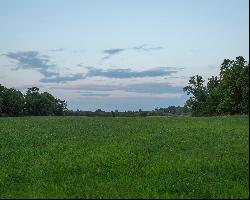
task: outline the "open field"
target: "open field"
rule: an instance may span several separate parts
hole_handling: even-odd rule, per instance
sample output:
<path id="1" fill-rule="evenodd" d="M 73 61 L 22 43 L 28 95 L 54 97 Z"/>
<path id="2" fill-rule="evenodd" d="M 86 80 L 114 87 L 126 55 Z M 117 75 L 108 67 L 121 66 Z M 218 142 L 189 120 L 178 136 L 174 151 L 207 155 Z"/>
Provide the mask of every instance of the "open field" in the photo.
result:
<path id="1" fill-rule="evenodd" d="M 213 117 L 209 118 L 175 117 L 118 118 L 54 117 L 25 117 L 23 118 L 0 118 L 0 198 L 245 198 L 249 198 L 248 165 L 249 151 L 248 147 L 249 135 L 248 117 Z"/>

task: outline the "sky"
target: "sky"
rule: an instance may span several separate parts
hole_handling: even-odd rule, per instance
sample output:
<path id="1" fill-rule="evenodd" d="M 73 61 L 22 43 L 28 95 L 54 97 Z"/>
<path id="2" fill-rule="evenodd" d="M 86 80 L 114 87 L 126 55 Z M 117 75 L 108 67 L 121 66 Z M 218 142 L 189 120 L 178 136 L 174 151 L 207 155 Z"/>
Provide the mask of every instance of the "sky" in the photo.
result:
<path id="1" fill-rule="evenodd" d="M 100 109 L 108 111 L 115 110 L 151 110 L 172 105 L 182 106 L 189 97 L 183 92 L 182 88 L 187 85 L 189 78 L 194 75 L 199 74 L 206 80 L 213 75 L 218 75 L 220 66 L 224 59 L 234 59 L 238 56 L 242 56 L 249 62 L 249 0 L 243 0 L 52 0 L 0 0 L 0 84 L 17 89 L 25 93 L 27 88 L 35 86 L 40 88 L 41 92 L 47 91 L 58 98 L 66 100 L 69 109 L 93 110 Z"/>

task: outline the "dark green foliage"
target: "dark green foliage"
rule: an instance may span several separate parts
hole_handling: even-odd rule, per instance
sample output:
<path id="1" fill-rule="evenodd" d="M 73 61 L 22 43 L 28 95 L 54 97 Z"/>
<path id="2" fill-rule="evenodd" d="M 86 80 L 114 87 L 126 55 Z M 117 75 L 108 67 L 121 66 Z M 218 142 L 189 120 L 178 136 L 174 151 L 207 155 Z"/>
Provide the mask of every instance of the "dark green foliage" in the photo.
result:
<path id="1" fill-rule="evenodd" d="M 241 77 L 240 79 L 240 83 L 242 99 L 242 105 L 243 113 L 249 113 L 249 65 L 248 65 L 244 67 L 240 76 Z"/>
<path id="2" fill-rule="evenodd" d="M 218 87 L 219 85 L 219 78 L 216 76 L 212 76 L 212 77 L 208 79 L 207 87 L 207 91 L 204 111 L 203 112 L 204 115 L 217 115 L 218 113 L 217 108 L 220 102 L 220 92 Z"/>
<path id="3" fill-rule="evenodd" d="M 237 57 L 235 61 L 233 60 L 225 60 L 222 65 L 221 67 L 219 88 L 220 92 L 221 100 L 217 108 L 219 113 L 225 113 L 232 114 L 243 113 L 244 108 L 243 110 L 244 105 L 243 100 L 243 96 L 248 96 L 249 86 L 246 79 L 250 80 L 249 79 L 249 74 L 244 72 L 246 72 L 246 70 L 247 66 L 245 66 L 246 62 L 243 57 Z"/>
<path id="4" fill-rule="evenodd" d="M 44 116 L 57 114 L 58 112 L 57 113 L 57 109 L 56 105 L 57 107 L 56 99 L 52 95 L 47 92 L 45 92 L 40 94 L 40 103 L 41 111 L 40 109 L 41 115 L 43 115 Z M 61 115 L 63 115 L 62 113 Z"/>
<path id="5" fill-rule="evenodd" d="M 170 106 L 166 108 L 157 108 L 152 112 L 147 115 L 154 115 L 152 116 L 157 115 L 186 115 L 191 113 L 191 110 L 186 106 L 180 107 L 182 106 Z"/>
<path id="6" fill-rule="evenodd" d="M 18 116 L 23 114 L 23 110 L 25 101 L 22 93 L 19 91 L 15 89 L 11 88 L 9 89 L 4 87 L 0 85 L 0 113 L 4 113 L 5 115 L 12 116 Z"/>
<path id="7" fill-rule="evenodd" d="M 77 111 L 70 110 L 66 110 L 64 113 L 64 115 L 69 116 L 79 116 L 98 117 L 137 117 L 156 116 L 161 116 L 180 115 L 190 115 L 192 111 L 185 106 L 184 107 L 178 106 L 170 106 L 166 108 L 156 108 L 155 110 L 149 111 L 143 111 L 140 109 L 137 111 L 124 111 L 124 112 L 116 110 L 114 111 L 109 112 L 98 109 L 95 111 L 94 112 L 90 111 L 86 111 L 76 110 Z"/>
<path id="8" fill-rule="evenodd" d="M 2 113 L 3 105 L 3 99 L 4 98 L 0 97 L 0 115 Z"/>
<path id="9" fill-rule="evenodd" d="M 3 109 L 3 94 L 5 87 L 0 84 L 0 117 Z"/>
<path id="10" fill-rule="evenodd" d="M 15 89 L 11 88 L 9 89 L 1 85 L 0 86 L 0 116 L 16 116 L 29 115 L 38 116 L 59 115 L 63 115 L 66 110 L 67 110 L 67 106 L 66 102 L 56 98 L 52 95 L 47 92 L 41 93 L 39 93 L 39 88 L 35 87 L 29 88 L 28 89 L 25 95 L 24 95 L 19 91 Z"/>
<path id="11" fill-rule="evenodd" d="M 25 96 L 25 101 L 26 99 L 25 106 L 25 110 L 27 114 L 32 115 L 41 115 L 40 109 L 41 111 L 40 103 L 41 105 L 39 90 L 39 88 L 35 87 L 31 87 L 33 88 L 28 88 L 28 89 Z"/>
<path id="12" fill-rule="evenodd" d="M 184 91 L 187 92 L 188 95 L 192 94 L 193 96 L 187 101 L 186 105 L 192 109 L 192 114 L 195 116 L 200 116 L 205 114 L 205 110 L 204 109 L 206 105 L 207 94 L 207 90 L 206 87 L 204 87 L 203 83 L 205 82 L 201 76 L 195 75 L 197 76 L 192 76 L 189 81 L 189 85 L 183 88 Z"/>
<path id="13" fill-rule="evenodd" d="M 249 66 L 243 57 L 239 56 L 234 60 L 225 59 L 220 68 L 220 74 L 219 78 L 216 76 L 208 79 L 207 87 L 203 85 L 204 81 L 201 76 L 193 76 L 189 81 L 189 85 L 184 88 L 188 95 L 192 93 L 192 97 L 186 102 L 186 106 L 192 109 L 192 114 L 195 116 L 212 115 L 235 114 L 249 114 Z"/>
<path id="14" fill-rule="evenodd" d="M 248 117 L 196 117 L 198 118 L 174 116 L 175 117 L 138 117 L 134 118 L 98 117 L 93 118 L 83 117 L 33 117 L 11 118 L 0 118 L 0 199 L 6 199 L 98 199 L 216 199 L 249 199 L 249 151 L 248 147 L 249 137 L 249 126 Z"/>
<path id="15" fill-rule="evenodd" d="M 67 104 L 65 100 L 55 99 L 55 115 L 60 116 L 60 115 L 64 115 L 64 114 L 67 109 Z"/>

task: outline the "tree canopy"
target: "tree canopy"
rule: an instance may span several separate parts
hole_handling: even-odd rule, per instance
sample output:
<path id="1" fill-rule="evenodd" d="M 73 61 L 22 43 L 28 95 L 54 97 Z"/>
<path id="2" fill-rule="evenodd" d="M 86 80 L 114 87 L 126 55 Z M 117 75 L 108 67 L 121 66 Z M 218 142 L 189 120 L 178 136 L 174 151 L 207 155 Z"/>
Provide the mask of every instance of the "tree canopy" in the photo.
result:
<path id="1" fill-rule="evenodd" d="M 24 94 L 23 94 L 19 91 L 13 88 L 7 88 L 1 85 L 0 86 L 0 116 L 21 116 L 26 115 L 37 116 L 60 115 L 64 115 L 64 114 L 67 109 L 67 103 L 63 100 L 58 99 L 54 97 L 54 96 L 47 92 L 39 93 L 39 88 L 36 87 L 28 88 L 26 93 Z"/>
<path id="2" fill-rule="evenodd" d="M 192 95 L 185 105 L 191 109 L 193 116 L 216 115 L 233 114 L 249 114 L 249 64 L 241 55 L 234 60 L 225 59 L 223 63 L 221 64 L 219 77 L 215 76 L 208 79 L 207 85 L 204 85 L 204 81 L 202 77 L 198 75 L 191 77 L 187 86 L 182 89 L 189 95 Z"/>

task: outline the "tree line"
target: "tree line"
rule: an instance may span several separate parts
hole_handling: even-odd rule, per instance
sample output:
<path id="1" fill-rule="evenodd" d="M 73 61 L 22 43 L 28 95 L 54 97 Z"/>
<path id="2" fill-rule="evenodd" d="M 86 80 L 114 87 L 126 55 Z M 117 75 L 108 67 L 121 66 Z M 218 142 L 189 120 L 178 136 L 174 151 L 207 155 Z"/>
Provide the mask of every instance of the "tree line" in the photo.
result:
<path id="1" fill-rule="evenodd" d="M 137 111 L 117 111 L 119 110 L 111 111 L 109 112 L 98 109 L 95 111 L 89 111 L 75 110 L 77 111 L 69 110 L 65 111 L 65 115 L 70 116 L 79 116 L 98 117 L 137 117 L 156 116 L 162 116 L 181 115 L 189 115 L 191 114 L 191 110 L 186 107 L 176 106 L 170 106 L 166 108 L 157 108 L 151 111 L 144 111 L 141 109 L 140 109 Z"/>
<path id="2" fill-rule="evenodd" d="M 190 114 L 191 110 L 186 107 L 176 106 L 170 106 L 166 108 L 157 108 L 151 111 L 143 111 L 140 109 L 137 111 L 123 111 L 123 112 L 116 110 L 108 112 L 98 109 L 95 111 L 86 111 L 78 110 L 74 111 L 67 108 L 67 104 L 65 100 L 61 100 L 55 97 L 47 92 L 40 93 L 38 87 L 34 87 L 28 88 L 25 94 L 16 89 L 12 88 L 7 88 L 0 84 L 0 116 L 4 117 L 5 116 L 63 116 L 61 115 L 70 116 L 79 116 L 98 117 L 96 116 L 105 117 L 138 117 L 155 116 L 178 115 L 183 115 Z"/>
<path id="3" fill-rule="evenodd" d="M 0 84 L 0 116 L 42 116 L 55 115 L 59 116 L 64 114 L 67 109 L 67 103 L 63 100 L 56 98 L 48 92 L 39 93 L 39 88 L 35 87 L 28 88 L 26 93 L 22 94 L 20 91 L 13 88 L 6 88 Z"/>
<path id="4" fill-rule="evenodd" d="M 192 116 L 207 116 L 232 114 L 249 114 L 249 63 L 241 56 L 235 58 L 235 60 L 225 59 L 220 68 L 220 72 L 219 76 L 213 76 L 209 78 L 207 84 L 204 84 L 205 80 L 200 75 L 192 76 L 189 81 L 188 85 L 182 89 L 189 95 L 193 95 L 186 101 L 185 106 L 192 110 Z"/>

